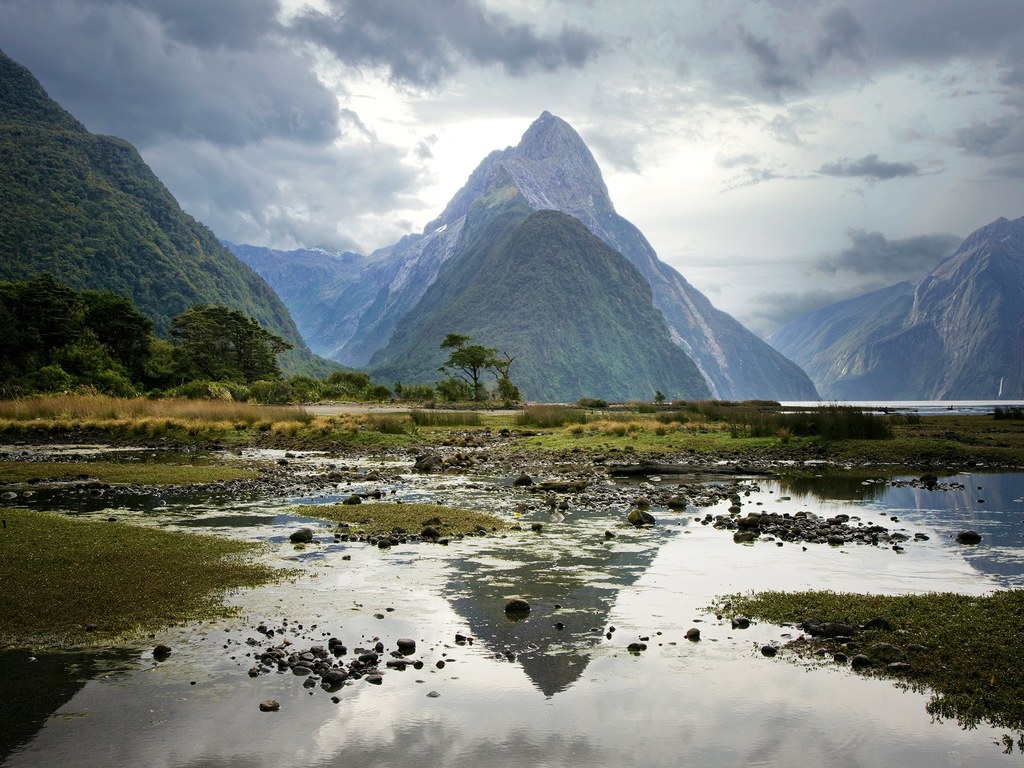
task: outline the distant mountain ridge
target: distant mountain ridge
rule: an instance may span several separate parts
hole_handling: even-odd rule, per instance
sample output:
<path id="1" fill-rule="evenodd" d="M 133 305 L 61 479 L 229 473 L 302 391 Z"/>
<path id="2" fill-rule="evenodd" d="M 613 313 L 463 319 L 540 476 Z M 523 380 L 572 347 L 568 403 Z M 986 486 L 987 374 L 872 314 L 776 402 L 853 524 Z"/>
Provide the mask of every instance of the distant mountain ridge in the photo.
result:
<path id="1" fill-rule="evenodd" d="M 790 322 L 771 337 L 772 344 L 806 368 L 824 397 L 838 399 L 1024 399 L 1024 217 L 1014 220 L 1000 218 L 967 236 L 957 251 L 916 284 L 902 283 L 808 313 Z"/>
<path id="2" fill-rule="evenodd" d="M 164 333 L 173 317 L 194 303 L 221 304 L 246 313 L 295 347 L 280 359 L 285 370 L 329 370 L 331 365 L 314 357 L 302 339 L 284 304 L 262 278 L 227 251 L 207 228 L 186 214 L 128 141 L 93 134 L 51 99 L 28 70 L 0 52 L 0 281 L 28 281 L 46 272 L 77 289 L 107 289 L 129 298 Z"/>
<path id="3" fill-rule="evenodd" d="M 817 399 L 816 389 L 801 369 L 725 313 L 718 310 L 676 271 L 661 261 L 639 230 L 615 212 L 597 163 L 581 138 L 566 122 L 545 111 L 529 128 L 517 146 L 489 153 L 438 217 L 422 230 L 370 255 L 350 273 L 341 277 L 333 294 L 301 329 L 314 350 L 348 365 L 363 367 L 387 344 L 401 319 L 419 302 L 444 265 L 459 249 L 467 214 L 478 200 L 501 189 L 513 188 L 532 210 L 555 210 L 578 219 L 595 235 L 631 262 L 651 285 L 653 304 L 664 314 L 672 340 L 687 352 L 707 380 L 712 396 L 723 398 Z M 277 287 L 287 270 L 275 271 L 253 264 Z M 229 245 L 238 256 L 247 259 L 242 248 Z"/>

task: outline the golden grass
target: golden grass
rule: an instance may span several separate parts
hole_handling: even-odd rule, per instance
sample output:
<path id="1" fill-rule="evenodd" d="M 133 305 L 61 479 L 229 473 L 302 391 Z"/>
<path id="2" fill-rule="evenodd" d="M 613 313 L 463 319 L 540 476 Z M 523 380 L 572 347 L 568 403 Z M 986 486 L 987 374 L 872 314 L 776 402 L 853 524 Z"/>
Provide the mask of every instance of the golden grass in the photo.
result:
<path id="1" fill-rule="evenodd" d="M 126 399 L 103 396 L 55 395 L 0 401 L 0 421 L 19 422 L 46 421 L 63 425 L 74 424 L 82 428 L 95 425 L 109 426 L 113 421 L 123 426 L 134 423 L 159 423 L 162 419 L 168 426 L 195 423 L 209 424 L 214 423 L 234 424 L 241 423 L 251 427 L 259 421 L 308 423 L 314 418 L 299 406 L 265 406 L 249 403 L 202 400 L 134 398 Z"/>
<path id="2" fill-rule="evenodd" d="M 229 613 L 221 600 L 226 591 L 259 585 L 275 578 L 275 570 L 243 558 L 259 546 L 229 539 L 138 527 L 126 524 L 74 519 L 60 514 L 6 508 L 0 514 L 6 522 L 0 533 L 0 645 L 45 645 L 62 646 L 95 644 L 152 631 L 168 625 Z"/>
<path id="3" fill-rule="evenodd" d="M 501 518 L 490 514 L 469 510 L 430 504 L 367 503 L 356 505 L 333 504 L 329 505 L 306 505 L 292 508 L 295 515 L 349 524 L 360 532 L 369 535 L 384 535 L 400 529 L 412 534 L 419 534 L 424 526 L 431 525 L 443 535 L 448 536 L 471 533 L 482 528 L 487 531 L 504 530 L 508 524 Z"/>

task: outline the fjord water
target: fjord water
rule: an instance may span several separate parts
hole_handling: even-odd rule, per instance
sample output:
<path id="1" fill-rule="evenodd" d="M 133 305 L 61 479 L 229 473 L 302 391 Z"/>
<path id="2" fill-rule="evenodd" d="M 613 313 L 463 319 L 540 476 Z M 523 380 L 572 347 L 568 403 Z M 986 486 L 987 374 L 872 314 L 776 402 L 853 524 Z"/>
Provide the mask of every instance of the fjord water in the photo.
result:
<path id="1" fill-rule="evenodd" d="M 155 508 L 129 503 L 117 512 L 124 520 L 268 541 L 272 560 L 300 571 L 295 579 L 229 597 L 242 610 L 239 618 L 164 631 L 133 650 L 34 657 L 22 652 L 0 655 L 6 731 L 3 766 L 361 766 L 830 765 L 977 766 L 1019 762 L 1020 755 L 1003 755 L 999 729 L 964 730 L 952 722 L 935 722 L 924 709 L 929 697 L 832 666 L 808 670 L 781 657 L 764 659 L 757 649 L 798 635 L 799 629 L 758 624 L 738 631 L 706 610 L 716 595 L 759 589 L 810 589 L 897 593 L 944 591 L 979 594 L 1024 583 L 1024 475 L 973 473 L 940 478 L 951 490 L 890 485 L 882 479 L 838 473 L 749 480 L 743 506 L 764 511 L 845 514 L 905 531 L 911 538 L 901 553 L 885 547 L 733 543 L 731 534 L 699 523 L 729 504 L 679 513 L 655 508 L 658 526 L 640 531 L 622 527 L 625 505 L 570 509 L 562 520 L 524 501 L 499 478 L 424 478 L 394 464 L 384 473 L 396 498 L 461 504 L 515 515 L 526 531 L 501 537 L 470 537 L 446 547 L 416 543 L 383 551 L 366 544 L 333 541 L 325 525 L 316 545 L 297 552 L 286 539 L 302 521 L 288 513 L 289 504 L 329 501 L 332 495 L 310 498 L 165 500 Z M 332 695 L 289 673 L 248 677 L 254 651 L 287 637 L 300 650 L 334 635 L 354 650 L 414 637 L 422 670 L 388 671 L 379 687 L 359 680 Z M 533 611 L 521 622 L 505 618 L 504 600 L 513 593 L 528 597 Z M 984 534 L 980 547 L 962 548 L 952 538 L 967 527 Z M 150 652 L 156 641 L 173 646 L 171 658 L 157 663 Z M 268 698 L 280 702 L 279 712 L 262 713 L 257 705 Z M 699 643 L 683 638 L 691 626 L 702 630 Z M 255 630 L 260 623 L 277 631 L 272 641 Z M 646 651 L 629 653 L 630 642 L 645 642 Z M 532 521 L 544 523 L 540 535 L 528 532 Z"/>

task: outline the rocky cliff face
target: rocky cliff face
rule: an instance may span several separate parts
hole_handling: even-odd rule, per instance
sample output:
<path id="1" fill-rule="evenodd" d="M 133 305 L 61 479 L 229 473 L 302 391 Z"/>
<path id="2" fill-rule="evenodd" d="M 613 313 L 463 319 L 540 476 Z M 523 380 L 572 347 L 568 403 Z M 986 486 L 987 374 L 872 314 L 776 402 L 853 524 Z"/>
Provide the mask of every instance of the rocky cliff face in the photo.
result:
<path id="1" fill-rule="evenodd" d="M 842 399 L 1018 399 L 1024 397 L 1021 360 L 1024 352 L 1024 217 L 1016 220 L 999 219 L 971 234 L 953 255 L 915 285 L 903 283 L 804 315 L 777 332 L 770 341 L 805 367 L 824 397 Z"/>
<path id="2" fill-rule="evenodd" d="M 400 319 L 420 301 L 425 290 L 437 279 L 440 268 L 459 248 L 467 212 L 484 196 L 506 188 L 514 189 L 532 210 L 555 210 L 580 220 L 588 230 L 628 259 L 651 285 L 653 302 L 665 317 L 672 340 L 692 358 L 709 384 L 712 395 L 721 398 L 817 399 L 813 383 L 800 368 L 712 304 L 674 269 L 661 262 L 639 229 L 616 213 L 599 168 L 583 140 L 565 121 L 545 112 L 530 126 L 517 146 L 489 153 L 438 217 L 419 234 L 408 236 L 392 246 L 373 253 L 339 282 L 317 317 L 304 325 L 305 312 L 295 309 L 302 331 L 313 350 L 351 366 L 364 366 L 389 339 Z M 290 291 L 278 282 L 285 279 L 253 264 L 286 298 Z"/>

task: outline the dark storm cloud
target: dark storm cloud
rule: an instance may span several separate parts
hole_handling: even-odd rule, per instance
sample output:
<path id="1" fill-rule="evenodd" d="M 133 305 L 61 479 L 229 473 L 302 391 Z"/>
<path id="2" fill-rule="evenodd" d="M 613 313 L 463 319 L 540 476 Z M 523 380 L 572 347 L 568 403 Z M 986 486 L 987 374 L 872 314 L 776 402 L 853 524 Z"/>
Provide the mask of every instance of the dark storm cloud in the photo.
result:
<path id="1" fill-rule="evenodd" d="M 831 68 L 852 66 L 866 75 L 908 64 L 938 65 L 959 60 L 990 61 L 1002 70 L 1001 80 L 1004 85 L 1019 85 L 1024 78 L 1024 4 L 1018 0 L 989 0 L 970 4 L 955 0 L 855 0 L 845 3 L 768 1 L 775 12 L 767 23 L 761 18 L 757 24 L 738 22 L 734 30 L 737 43 L 753 64 L 756 83 L 778 100 L 809 91 L 812 79 Z M 809 33 L 802 36 L 792 31 L 805 28 Z"/>
<path id="2" fill-rule="evenodd" d="M 736 26 L 739 45 L 752 59 L 758 84 L 777 98 L 806 91 L 810 80 L 818 71 L 834 61 L 842 59 L 861 65 L 866 59 L 867 34 L 865 28 L 845 5 L 829 9 L 817 19 L 812 45 L 797 46 L 785 52 L 770 33 L 760 34 L 753 32 L 742 24 Z M 801 20 L 814 12 L 803 4 L 795 8 L 783 7 Z M 779 29 L 775 35 L 792 43 L 792 36 L 784 29 Z"/>
<path id="3" fill-rule="evenodd" d="M 988 157 L 997 157 L 1024 153 L 1024 110 L 991 121 L 973 124 L 959 130 L 956 135 L 956 142 L 967 154 Z"/>
<path id="4" fill-rule="evenodd" d="M 549 71 L 581 67 L 603 47 L 599 38 L 577 26 L 566 25 L 556 34 L 542 34 L 532 25 L 515 21 L 506 14 L 487 10 L 479 0 L 422 0 L 413 4 L 402 0 L 330 0 L 328 12 L 307 8 L 294 19 L 292 27 L 296 33 L 325 47 L 342 62 L 351 66 L 379 67 L 387 71 L 392 80 L 419 86 L 434 85 L 457 69 L 463 60 L 478 65 L 501 65 L 509 75 L 520 76 L 533 71 Z"/>
<path id="5" fill-rule="evenodd" d="M 205 48 L 250 46 L 262 38 L 268 31 L 277 27 L 278 0 L 173 0 L 122 0 L 123 5 L 132 5 L 153 13 L 161 19 L 169 37 L 179 41 Z"/>
<path id="6" fill-rule="evenodd" d="M 816 45 L 817 62 L 819 66 L 824 64 L 837 57 L 841 57 L 857 62 L 863 62 L 865 57 L 863 49 L 866 35 L 864 28 L 848 8 L 841 6 L 828 11 L 822 22 L 821 33 Z"/>
<path id="7" fill-rule="evenodd" d="M 272 139 L 265 145 L 223 149 L 204 142 L 184 146 L 172 141 L 149 152 L 149 164 L 182 201 L 188 211 L 213 229 L 219 236 L 232 241 L 293 247 L 314 244 L 341 250 L 365 250 L 369 244 L 358 242 L 345 232 L 338 232 L 339 212 L 358 211 L 362 214 L 385 214 L 392 210 L 418 205 L 408 194 L 418 181 L 418 172 L 404 162 L 404 151 L 381 143 L 322 148 Z M 387 232 L 383 242 L 394 241 L 409 230 Z"/>
<path id="8" fill-rule="evenodd" d="M 899 239 L 889 239 L 879 232 L 869 232 L 862 229 L 851 229 L 846 232 L 851 244 L 837 254 L 826 257 L 818 263 L 819 271 L 830 273 L 843 272 L 872 276 L 897 282 L 901 280 L 917 280 L 923 277 L 943 260 L 953 253 L 962 241 L 961 237 L 948 234 L 932 234 Z"/>
<path id="9" fill-rule="evenodd" d="M 757 81 L 764 89 L 778 96 L 784 92 L 804 90 L 804 85 L 798 73 L 794 71 L 794 65 L 785 61 L 776 45 L 766 37 L 755 35 L 741 25 L 738 30 L 741 47 L 754 59 Z"/>
<path id="10" fill-rule="evenodd" d="M 864 0 L 856 4 L 859 19 L 869 26 L 880 56 L 919 61 L 937 61 L 966 56 L 998 57 L 1019 61 L 1018 52 L 1024 28 L 1024 4 L 1016 0 L 987 0 L 975 3 L 966 3 L 961 0 Z"/>
<path id="11" fill-rule="evenodd" d="M 876 180 L 886 180 L 910 176 L 915 176 L 920 173 L 920 169 L 917 165 L 910 163 L 881 161 L 877 154 L 870 154 L 857 160 L 843 159 L 830 163 L 823 164 L 819 169 L 820 174 L 836 177 L 863 177 Z"/>
<path id="12" fill-rule="evenodd" d="M 93 131 L 121 136 L 143 148 L 168 136 L 209 141 L 220 146 L 237 146 L 273 137 L 322 144 L 337 136 L 338 106 L 336 97 L 312 74 L 310 61 L 283 44 L 264 0 L 251 4 L 238 0 L 210 6 L 210 27 L 203 32 L 201 12 L 209 3 L 169 3 L 141 0 L 135 5 L 97 0 L 11 0 L 0 5 L 0 47 L 33 72 L 52 96 Z M 230 27 L 239 47 L 213 46 L 208 35 Z"/>

